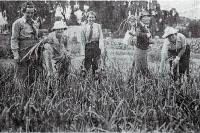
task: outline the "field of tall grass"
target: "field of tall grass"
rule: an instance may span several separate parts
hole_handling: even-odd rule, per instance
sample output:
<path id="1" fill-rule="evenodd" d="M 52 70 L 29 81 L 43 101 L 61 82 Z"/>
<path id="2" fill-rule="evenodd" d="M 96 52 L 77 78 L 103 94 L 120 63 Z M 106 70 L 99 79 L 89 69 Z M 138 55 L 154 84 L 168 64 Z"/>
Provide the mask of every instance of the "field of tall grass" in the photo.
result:
<path id="1" fill-rule="evenodd" d="M 109 45 L 108 50 L 108 57 L 106 60 L 106 68 L 103 76 L 100 75 L 100 82 L 94 80 L 90 74 L 84 79 L 81 78 L 78 70 L 73 70 L 73 72 L 68 75 L 67 79 L 61 79 L 58 81 L 52 81 L 50 87 L 44 78 L 39 78 L 33 85 L 29 87 L 25 85 L 14 86 L 13 72 L 12 65 L 10 68 L 1 66 L 0 71 L 0 131 L 10 131 L 15 132 L 26 131 L 49 132 L 69 132 L 98 132 L 96 131 L 104 132 L 108 131 L 113 132 L 120 132 L 124 131 L 137 132 L 141 131 L 142 132 L 152 131 L 157 132 L 200 132 L 200 82 L 199 65 L 194 62 L 191 63 L 191 77 L 189 82 L 184 82 L 180 85 L 174 84 L 168 72 L 166 72 L 162 75 L 157 74 L 160 60 L 159 47 L 161 42 L 156 42 L 160 44 L 152 47 L 149 53 L 149 66 L 153 76 L 151 79 L 147 79 L 141 78 L 137 83 L 134 81 L 129 82 L 129 77 L 132 60 L 132 52 L 131 48 L 126 48 L 126 50 L 120 50 L 123 48 L 116 48 L 117 45 Z"/>

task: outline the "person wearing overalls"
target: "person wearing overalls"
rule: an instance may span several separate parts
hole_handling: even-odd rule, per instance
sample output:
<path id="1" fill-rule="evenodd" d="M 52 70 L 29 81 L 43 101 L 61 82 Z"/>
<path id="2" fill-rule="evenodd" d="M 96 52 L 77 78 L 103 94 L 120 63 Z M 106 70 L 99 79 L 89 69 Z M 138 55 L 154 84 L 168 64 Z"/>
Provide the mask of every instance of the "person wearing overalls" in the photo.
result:
<path id="1" fill-rule="evenodd" d="M 186 77 L 189 77 L 189 71 L 190 53 L 190 47 L 187 43 L 186 38 L 183 34 L 177 32 L 179 31 L 177 30 L 172 27 L 167 27 L 164 32 L 163 38 L 167 38 L 166 39 L 163 45 L 161 55 L 162 53 L 161 58 L 160 73 L 164 72 L 163 71 L 164 65 L 166 59 L 169 59 L 170 69 L 170 70 L 173 75 L 173 80 L 176 81 L 180 80 L 182 76 L 186 75 Z"/>
<path id="2" fill-rule="evenodd" d="M 83 46 L 85 47 L 85 52 L 82 52 L 85 57 L 84 62 L 84 66 L 87 72 L 88 71 L 89 71 L 92 66 L 92 73 L 94 76 L 97 69 L 98 71 L 99 65 L 98 67 L 99 63 L 97 62 L 99 62 L 101 54 L 104 53 L 104 48 L 103 35 L 101 27 L 101 25 L 94 22 L 96 18 L 96 13 L 92 11 L 91 11 L 87 13 L 87 18 L 88 22 L 83 28 L 81 37 L 83 42 Z"/>
<path id="3" fill-rule="evenodd" d="M 36 10 L 34 4 L 31 2 L 26 2 L 22 5 L 22 9 L 21 10 L 23 14 L 23 16 L 15 21 L 12 26 L 11 46 L 12 54 L 13 52 L 15 63 L 16 61 L 15 74 L 15 79 L 17 79 L 19 83 L 19 81 L 24 82 L 25 80 L 28 81 L 28 85 L 29 84 L 33 83 L 35 79 L 36 69 L 37 65 L 34 65 L 32 61 L 29 59 L 23 59 L 23 58 L 33 46 L 37 43 L 38 43 L 38 26 L 36 22 L 32 19 L 34 14 Z"/>

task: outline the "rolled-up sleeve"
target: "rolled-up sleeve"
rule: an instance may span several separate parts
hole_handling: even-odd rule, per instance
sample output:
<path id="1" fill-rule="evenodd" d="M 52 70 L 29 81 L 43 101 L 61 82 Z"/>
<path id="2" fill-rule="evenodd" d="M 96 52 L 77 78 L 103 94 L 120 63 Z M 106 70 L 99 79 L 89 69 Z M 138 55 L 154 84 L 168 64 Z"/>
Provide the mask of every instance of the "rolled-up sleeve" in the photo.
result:
<path id="1" fill-rule="evenodd" d="M 20 34 L 20 25 L 19 21 L 15 21 L 12 26 L 12 30 L 11 43 L 11 49 L 14 50 L 19 49 L 19 39 L 18 41 Z"/>
<path id="2" fill-rule="evenodd" d="M 179 37 L 178 39 L 181 41 L 182 46 L 186 46 L 187 45 L 187 41 L 185 36 L 184 35 L 179 33 L 178 36 L 179 34 L 178 38 Z"/>
<path id="3" fill-rule="evenodd" d="M 102 29 L 100 24 L 99 26 L 99 31 L 100 35 L 99 40 L 99 49 L 100 47 L 102 54 L 105 50 L 104 41 Z"/>

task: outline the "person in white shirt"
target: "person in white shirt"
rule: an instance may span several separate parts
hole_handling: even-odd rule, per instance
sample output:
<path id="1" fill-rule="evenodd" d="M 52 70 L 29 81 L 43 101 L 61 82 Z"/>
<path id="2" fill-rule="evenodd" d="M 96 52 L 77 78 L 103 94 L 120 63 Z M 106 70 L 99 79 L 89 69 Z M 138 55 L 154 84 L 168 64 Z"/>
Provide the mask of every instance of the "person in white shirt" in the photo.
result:
<path id="1" fill-rule="evenodd" d="M 189 68 L 190 52 L 190 48 L 188 44 L 187 45 L 186 37 L 182 34 L 177 32 L 179 31 L 177 30 L 172 27 L 167 27 L 165 30 L 163 37 L 163 38 L 167 38 L 166 39 L 163 45 L 161 53 L 161 60 L 160 69 L 160 73 L 163 73 L 164 68 L 164 64 L 167 59 L 169 59 L 171 74 L 172 72 L 173 76 L 174 81 L 176 81 L 182 77 L 184 75 L 189 76 Z"/>
<path id="2" fill-rule="evenodd" d="M 40 70 L 38 65 L 37 64 L 37 63 L 32 60 L 33 56 L 30 57 L 32 57 L 31 59 L 25 58 L 27 59 L 23 59 L 28 52 L 33 47 L 39 42 L 38 37 L 38 29 L 37 24 L 33 19 L 33 17 L 36 11 L 36 8 L 33 2 L 28 1 L 28 2 L 23 3 L 22 6 L 21 10 L 23 14 L 23 16 L 15 21 L 12 25 L 11 47 L 15 62 L 15 77 L 14 79 L 21 83 L 22 82 L 28 82 L 29 86 L 30 85 L 35 81 L 36 73 L 35 75 L 36 72 L 38 76 L 40 74 Z"/>
<path id="3" fill-rule="evenodd" d="M 105 50 L 103 39 L 103 35 L 101 25 L 97 23 L 95 23 L 96 17 L 96 13 L 92 11 L 91 11 L 87 13 L 87 18 L 88 22 L 83 27 L 81 36 L 83 44 L 82 44 L 84 48 L 83 47 L 84 52 L 81 52 L 84 57 L 85 57 L 84 62 L 84 66 L 87 71 L 92 67 L 92 71 L 93 75 L 95 75 L 95 71 L 98 70 L 99 66 L 99 63 L 101 54 L 103 54 Z"/>

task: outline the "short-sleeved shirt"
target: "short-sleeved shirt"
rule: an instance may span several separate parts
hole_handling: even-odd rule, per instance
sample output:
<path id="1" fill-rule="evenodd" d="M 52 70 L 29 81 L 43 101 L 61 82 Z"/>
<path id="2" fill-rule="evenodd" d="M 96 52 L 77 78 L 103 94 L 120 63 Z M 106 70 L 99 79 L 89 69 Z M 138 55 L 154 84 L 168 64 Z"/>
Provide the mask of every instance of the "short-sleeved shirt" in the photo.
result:
<path id="1" fill-rule="evenodd" d="M 168 51 L 169 50 L 177 50 L 183 48 L 183 46 L 187 45 L 186 37 L 182 34 L 181 33 L 177 33 L 177 38 L 176 43 L 172 44 L 174 43 L 169 42 L 169 40 L 167 39 L 165 39 L 161 52 L 161 56 L 163 59 L 166 58 Z"/>
<path id="2" fill-rule="evenodd" d="M 170 50 L 174 50 L 182 48 L 184 45 L 187 45 L 186 38 L 183 34 L 179 33 L 177 33 L 177 38 L 176 43 L 172 44 L 174 43 L 169 42 L 168 38 L 167 40 L 166 38 L 166 45 L 168 45 L 167 49 Z"/>
<path id="3" fill-rule="evenodd" d="M 33 23 L 33 28 L 32 27 L 31 25 L 27 23 L 25 18 L 23 17 L 18 19 L 13 23 L 12 28 L 11 44 L 11 49 L 19 49 L 19 41 L 25 39 L 34 38 L 34 36 L 38 36 L 38 26 L 37 22 L 36 22 L 33 20 L 32 19 Z M 34 35 L 34 33 L 33 29 L 34 27 L 35 31 L 36 31 L 36 35 Z"/>

